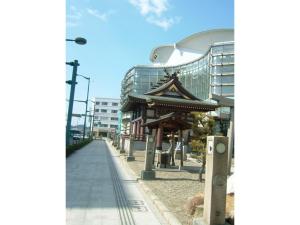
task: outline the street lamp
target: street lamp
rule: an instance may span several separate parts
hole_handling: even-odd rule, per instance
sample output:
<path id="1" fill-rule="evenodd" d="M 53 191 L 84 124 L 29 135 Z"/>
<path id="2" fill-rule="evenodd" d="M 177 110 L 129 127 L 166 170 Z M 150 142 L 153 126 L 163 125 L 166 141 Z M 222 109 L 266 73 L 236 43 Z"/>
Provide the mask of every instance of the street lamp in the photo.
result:
<path id="1" fill-rule="evenodd" d="M 69 101 L 68 114 L 67 118 L 66 135 L 66 145 L 69 145 L 70 143 L 70 131 L 72 118 L 73 110 L 73 106 L 75 91 L 75 85 L 77 84 L 76 79 L 77 72 L 77 68 L 80 64 L 79 65 L 78 60 L 74 60 L 74 62 L 66 62 L 67 65 L 69 65 L 73 67 L 72 75 L 72 79 L 71 81 L 67 81 L 67 83 L 71 85 L 70 96 Z M 83 45 L 87 43 L 86 39 L 81 37 L 78 37 L 73 40 L 74 39 L 66 39 L 66 41 L 74 41 L 76 44 Z"/>
<path id="2" fill-rule="evenodd" d="M 93 111 L 93 113 L 92 120 L 90 124 L 90 127 L 91 125 L 90 131 L 92 135 L 92 140 L 93 138 L 93 132 L 94 124 L 95 110 L 96 101 L 89 100 L 94 104 Z"/>
<path id="3" fill-rule="evenodd" d="M 85 45 L 87 42 L 87 40 L 86 39 L 81 37 L 78 37 L 74 39 L 66 39 L 66 41 L 73 41 L 77 44 L 81 45 Z"/>
<path id="4" fill-rule="evenodd" d="M 77 68 L 80 64 L 79 65 L 78 60 L 74 60 L 74 62 L 66 62 L 66 64 L 71 66 L 73 67 L 72 76 L 72 80 L 70 81 L 68 81 L 71 86 L 69 101 L 68 114 L 67 118 L 66 135 L 66 145 L 69 145 L 70 143 L 70 132 L 73 109 L 73 106 L 75 91 L 76 80 Z"/>
<path id="5" fill-rule="evenodd" d="M 83 139 L 84 141 L 86 130 L 86 123 L 87 111 L 88 103 L 89 91 L 90 81 L 90 77 L 82 76 L 84 75 L 77 74 L 77 76 L 80 76 L 88 80 L 88 85 L 87 94 L 86 103 L 85 116 L 84 120 L 83 135 Z"/>

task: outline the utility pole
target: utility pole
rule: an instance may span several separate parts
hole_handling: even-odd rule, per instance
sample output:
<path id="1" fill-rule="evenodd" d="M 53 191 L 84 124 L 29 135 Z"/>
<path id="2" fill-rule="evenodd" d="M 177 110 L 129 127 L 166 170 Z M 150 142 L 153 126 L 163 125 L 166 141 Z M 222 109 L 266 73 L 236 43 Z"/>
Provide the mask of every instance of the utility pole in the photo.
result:
<path id="1" fill-rule="evenodd" d="M 87 77 L 86 78 L 88 81 L 88 86 L 87 93 L 86 104 L 85 115 L 84 122 L 83 135 L 83 139 L 84 141 L 86 130 L 86 121 L 87 113 L 88 101 L 89 93 L 90 79 L 91 78 Z"/>
<path id="2" fill-rule="evenodd" d="M 71 85 L 71 87 L 69 101 L 68 113 L 66 131 L 66 145 L 69 145 L 70 143 L 70 131 L 72 118 L 73 110 L 73 105 L 75 92 L 76 78 L 77 72 L 77 68 L 80 64 L 79 65 L 78 60 L 74 60 L 74 62 L 66 62 L 66 64 L 72 66 L 73 68 L 72 75 L 72 79 L 71 81 L 67 81 L 67 83 Z"/>
<path id="3" fill-rule="evenodd" d="M 93 111 L 92 122 L 91 129 L 92 139 L 93 137 L 93 133 L 94 123 L 95 109 L 96 101 L 92 101 L 93 105 L 94 104 Z"/>

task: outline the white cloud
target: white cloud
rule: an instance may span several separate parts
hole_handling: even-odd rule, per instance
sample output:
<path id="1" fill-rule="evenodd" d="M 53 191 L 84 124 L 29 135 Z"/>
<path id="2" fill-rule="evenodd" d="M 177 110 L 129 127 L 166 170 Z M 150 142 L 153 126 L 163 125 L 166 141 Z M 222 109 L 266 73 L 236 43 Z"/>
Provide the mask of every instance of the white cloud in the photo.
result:
<path id="1" fill-rule="evenodd" d="M 78 26 L 78 23 L 74 22 L 67 21 L 66 24 L 67 27 L 74 27 Z"/>
<path id="2" fill-rule="evenodd" d="M 157 14 L 155 15 L 160 16 L 163 12 L 168 10 L 168 5 L 169 7 L 168 0 L 129 0 L 130 3 L 134 6 L 138 8 L 141 14 L 145 16 L 146 15 L 152 13 Z"/>
<path id="3" fill-rule="evenodd" d="M 151 24 L 153 24 L 162 28 L 165 30 L 167 30 L 173 25 L 179 22 L 181 18 L 177 17 L 171 17 L 169 18 L 163 17 L 163 13 L 167 11 L 168 11 L 170 5 L 169 4 L 168 0 L 129 0 L 129 3 L 136 7 L 138 9 L 142 16 L 146 17 L 146 21 Z"/>
<path id="4" fill-rule="evenodd" d="M 67 14 L 67 26 L 72 27 L 76 26 L 78 25 L 80 20 L 82 16 L 82 15 L 78 9 L 74 6 L 71 6 L 70 9 L 71 9 L 70 14 Z"/>
<path id="5" fill-rule="evenodd" d="M 101 14 L 98 10 L 94 9 L 87 8 L 87 12 L 91 15 L 94 16 L 102 21 L 105 21 L 103 22 L 107 21 L 109 15 L 110 16 L 112 14 L 116 13 L 115 12 L 114 10 L 110 10 L 106 12 L 102 13 Z"/>
<path id="6" fill-rule="evenodd" d="M 161 18 L 149 17 L 145 20 L 150 23 L 160 27 L 164 29 L 164 30 L 168 30 L 171 26 L 179 22 L 180 20 L 180 18 L 179 17 L 171 18 Z"/>

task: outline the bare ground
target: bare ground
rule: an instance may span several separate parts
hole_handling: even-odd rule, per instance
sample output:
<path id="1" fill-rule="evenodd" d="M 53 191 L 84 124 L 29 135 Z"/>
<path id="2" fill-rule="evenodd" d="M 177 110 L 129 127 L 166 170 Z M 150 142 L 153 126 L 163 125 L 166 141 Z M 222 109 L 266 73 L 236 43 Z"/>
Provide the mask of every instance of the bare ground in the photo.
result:
<path id="1" fill-rule="evenodd" d="M 190 225 L 192 220 L 192 216 L 186 214 L 184 207 L 188 197 L 192 197 L 199 192 L 203 192 L 204 188 L 204 183 L 199 183 L 199 174 L 200 164 L 195 162 L 189 161 L 184 161 L 184 167 L 179 170 L 178 166 L 173 169 L 156 169 L 156 180 L 145 180 L 143 181 L 147 186 L 165 205 L 176 217 L 183 225 Z M 140 177 L 141 170 L 143 170 L 144 166 L 144 151 L 134 151 L 135 161 L 127 162 L 129 166 L 138 177 Z M 179 160 L 176 160 L 176 165 L 180 164 Z M 122 156 L 124 158 L 126 157 Z"/>

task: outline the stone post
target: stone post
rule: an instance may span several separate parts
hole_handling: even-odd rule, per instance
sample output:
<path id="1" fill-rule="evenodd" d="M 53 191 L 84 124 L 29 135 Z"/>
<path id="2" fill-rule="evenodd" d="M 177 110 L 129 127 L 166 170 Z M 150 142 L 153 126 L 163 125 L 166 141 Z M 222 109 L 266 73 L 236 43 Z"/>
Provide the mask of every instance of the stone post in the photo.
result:
<path id="1" fill-rule="evenodd" d="M 227 136 L 229 140 L 228 145 L 228 153 L 229 151 L 228 158 L 228 170 L 227 174 L 230 175 L 231 173 L 231 163 L 232 159 L 233 151 L 234 130 L 234 109 L 232 106 L 230 109 L 230 124 L 229 128 L 227 132 Z"/>
<path id="2" fill-rule="evenodd" d="M 121 140 L 121 148 L 120 153 L 125 153 L 125 138 L 122 134 L 121 138 L 122 142 Z"/>
<path id="3" fill-rule="evenodd" d="M 192 225 L 222 225 L 226 224 L 225 221 L 226 192 L 227 180 L 227 174 L 228 152 L 228 137 L 218 136 L 208 136 L 207 139 L 206 167 L 205 178 L 204 205 L 203 218 L 195 219 Z"/>
<path id="4" fill-rule="evenodd" d="M 134 161 L 135 159 L 135 157 L 133 155 L 134 140 L 132 136 L 130 136 L 130 139 L 128 140 L 130 140 L 128 153 L 127 160 L 128 161 Z"/>
<path id="5" fill-rule="evenodd" d="M 120 149 L 120 141 L 121 135 L 117 135 L 117 144 L 116 149 Z"/>
<path id="6" fill-rule="evenodd" d="M 156 145 L 156 149 L 160 151 L 162 150 L 162 141 L 163 133 L 163 129 L 162 125 L 159 125 L 157 133 Z"/>
<path id="7" fill-rule="evenodd" d="M 152 135 L 147 135 L 146 143 L 145 160 L 144 170 L 141 171 L 141 179 L 144 180 L 154 179 L 155 177 L 155 171 L 152 170 L 152 162 L 153 160 L 155 139 L 154 138 L 155 130 L 154 132 L 153 130 Z"/>

